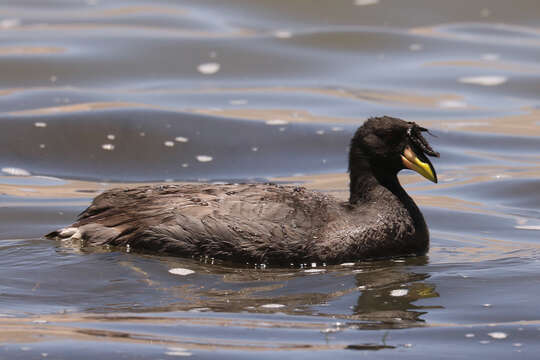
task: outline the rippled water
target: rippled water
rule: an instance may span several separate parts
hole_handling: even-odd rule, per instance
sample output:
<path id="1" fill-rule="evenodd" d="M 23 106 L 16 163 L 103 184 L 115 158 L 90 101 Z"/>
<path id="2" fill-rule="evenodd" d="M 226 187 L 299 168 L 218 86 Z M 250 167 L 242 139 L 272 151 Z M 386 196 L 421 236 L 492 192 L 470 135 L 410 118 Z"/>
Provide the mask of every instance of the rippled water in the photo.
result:
<path id="1" fill-rule="evenodd" d="M 357 358 L 362 355 L 384 358 L 536 358 L 540 347 L 540 260 L 540 79 L 540 6 L 537 1 L 331 1 L 78 1 L 60 0 L 44 2 L 21 0 L 0 3 L 0 274 L 0 358 L 171 358 L 175 356 L 234 358 Z M 41 239 L 42 234 L 70 223 L 98 192 L 121 183 L 172 181 L 293 181 L 343 198 L 347 197 L 346 148 L 351 134 L 366 117 L 385 114 L 415 120 L 437 135 L 429 140 L 443 156 L 434 163 L 441 183 L 429 184 L 417 175 L 403 172 L 402 181 L 421 207 L 432 233 L 431 250 L 425 257 L 297 269 L 237 268 L 205 259 L 183 259 L 92 249 Z M 180 268 L 195 271 L 182 277 L 168 271 Z"/>

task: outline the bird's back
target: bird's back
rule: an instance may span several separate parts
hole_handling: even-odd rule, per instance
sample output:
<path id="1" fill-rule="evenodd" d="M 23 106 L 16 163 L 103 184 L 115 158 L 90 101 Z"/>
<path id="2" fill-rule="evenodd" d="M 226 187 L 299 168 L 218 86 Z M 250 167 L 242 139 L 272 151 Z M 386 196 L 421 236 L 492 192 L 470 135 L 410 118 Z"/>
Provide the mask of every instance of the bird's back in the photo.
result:
<path id="1" fill-rule="evenodd" d="M 184 185 L 144 186 L 125 189 L 112 189 L 96 197 L 91 205 L 79 215 L 79 220 L 68 229 L 77 229 L 75 234 L 88 244 L 97 245 L 128 246 L 132 249 L 192 256 L 212 256 L 236 261 L 281 263 L 306 260 L 313 257 L 317 244 L 329 223 L 340 216 L 347 209 L 333 197 L 299 187 L 274 185 L 270 184 L 224 185 L 192 184 Z M 62 231 L 52 232 L 49 237 L 61 237 Z"/>

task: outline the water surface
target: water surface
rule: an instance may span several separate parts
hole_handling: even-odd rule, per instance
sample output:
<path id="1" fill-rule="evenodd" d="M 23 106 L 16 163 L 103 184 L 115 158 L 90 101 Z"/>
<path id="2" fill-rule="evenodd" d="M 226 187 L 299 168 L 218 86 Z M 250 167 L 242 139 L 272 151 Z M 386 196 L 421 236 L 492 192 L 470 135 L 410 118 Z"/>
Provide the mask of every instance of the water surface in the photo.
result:
<path id="1" fill-rule="evenodd" d="M 463 1 L 448 3 L 420 0 L 398 1 L 129 1 L 24 1 L 0 3 L 0 257 L 0 359 L 118 357 L 144 359 L 190 356 L 196 358 L 352 358 L 363 356 L 385 358 L 535 358 L 539 350 L 540 244 L 540 64 L 539 6 L 536 1 Z M 228 181 L 274 181 L 299 184 L 347 198 L 346 153 L 351 134 L 367 117 L 385 114 L 415 121 L 433 130 L 429 140 L 442 157 L 434 162 L 441 182 L 434 185 L 407 171 L 400 178 L 422 209 L 431 230 L 431 248 L 427 256 L 331 266 L 307 264 L 301 268 L 236 267 L 207 258 L 189 259 L 138 254 L 44 240 L 41 235 L 71 222 L 99 192 L 112 187 L 145 182 Z M 168 272 L 178 268 L 193 270 L 185 277 Z"/>

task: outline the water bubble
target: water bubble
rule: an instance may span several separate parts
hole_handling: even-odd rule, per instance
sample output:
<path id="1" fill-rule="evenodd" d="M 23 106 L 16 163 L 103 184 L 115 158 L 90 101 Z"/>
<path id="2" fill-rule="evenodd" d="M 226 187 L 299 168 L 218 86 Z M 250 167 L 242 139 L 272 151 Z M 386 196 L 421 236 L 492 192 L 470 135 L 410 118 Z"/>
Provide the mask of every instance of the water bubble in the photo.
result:
<path id="1" fill-rule="evenodd" d="M 5 167 L 1 169 L 1 173 L 2 172 L 8 175 L 17 176 L 30 176 L 31 174 L 30 172 L 26 170 L 21 168 L 9 167 Z"/>
<path id="2" fill-rule="evenodd" d="M 259 150 L 258 147 L 253 147 L 250 149 L 254 152 L 257 152 Z"/>
<path id="3" fill-rule="evenodd" d="M 43 128 L 47 127 L 47 123 L 43 122 L 36 122 L 35 121 L 34 126 L 39 128 Z"/>
<path id="4" fill-rule="evenodd" d="M 495 339 L 503 339 L 507 338 L 507 334 L 503 332 L 492 332 L 487 334 L 489 335 L 489 336 Z"/>
<path id="5" fill-rule="evenodd" d="M 115 140 L 115 135 L 113 134 L 108 134 L 107 137 L 107 139 L 113 141 L 111 140 Z"/>
<path id="6" fill-rule="evenodd" d="M 397 297 L 406 296 L 408 293 L 408 289 L 395 289 L 390 292 L 390 296 Z"/>
<path id="7" fill-rule="evenodd" d="M 102 146 L 101 146 L 103 150 L 111 151 L 115 149 L 115 146 L 112 144 L 102 144 Z"/>
<path id="8" fill-rule="evenodd" d="M 164 145 L 168 147 L 172 147 L 174 146 L 174 142 L 172 141 L 166 141 L 165 140 Z"/>
<path id="9" fill-rule="evenodd" d="M 195 271 L 189 269 L 183 268 L 171 268 L 173 269 L 169 269 L 168 272 L 175 275 L 179 275 L 184 276 L 189 275 L 195 273 Z"/>
<path id="10" fill-rule="evenodd" d="M 498 76 L 494 75 L 492 76 L 480 76 L 466 77 L 462 77 L 458 79 L 459 82 L 467 84 L 471 84 L 485 86 L 495 86 L 500 85 L 508 81 L 507 77 L 503 76 Z"/>
<path id="11" fill-rule="evenodd" d="M 213 160 L 213 158 L 212 156 L 204 155 L 197 155 L 196 157 L 197 161 L 202 162 L 209 162 Z"/>
<path id="12" fill-rule="evenodd" d="M 205 63 L 198 65 L 197 70 L 201 73 L 207 75 L 209 75 L 217 73 L 220 69 L 220 64 L 218 63 L 212 62 L 210 63 Z"/>

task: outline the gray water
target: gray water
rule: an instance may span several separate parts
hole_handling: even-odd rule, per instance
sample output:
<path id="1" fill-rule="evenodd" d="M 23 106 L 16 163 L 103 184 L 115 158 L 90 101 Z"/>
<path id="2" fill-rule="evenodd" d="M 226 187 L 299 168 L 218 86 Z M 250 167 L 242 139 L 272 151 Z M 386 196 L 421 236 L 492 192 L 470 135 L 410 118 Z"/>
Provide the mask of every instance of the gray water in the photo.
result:
<path id="1" fill-rule="evenodd" d="M 429 1 L 425 0 L 335 1 L 222 1 L 20 0 L 0 3 L 0 359 L 173 358 L 180 355 L 195 358 L 372 358 L 537 358 L 540 347 L 540 210 L 540 27 L 540 6 L 537 1 Z M 428 139 L 442 156 L 434 162 L 441 182 L 431 185 L 418 175 L 405 171 L 400 178 L 422 209 L 431 232 L 431 249 L 427 256 L 324 267 L 318 264 L 292 269 L 241 268 L 207 259 L 188 259 L 121 252 L 45 240 L 41 235 L 72 222 L 99 192 L 111 187 L 143 182 L 228 181 L 274 181 L 299 184 L 347 198 L 346 151 L 351 134 L 368 116 L 395 115 L 430 128 L 435 136 Z M 169 273 L 174 267 L 195 271 L 186 277 Z"/>

